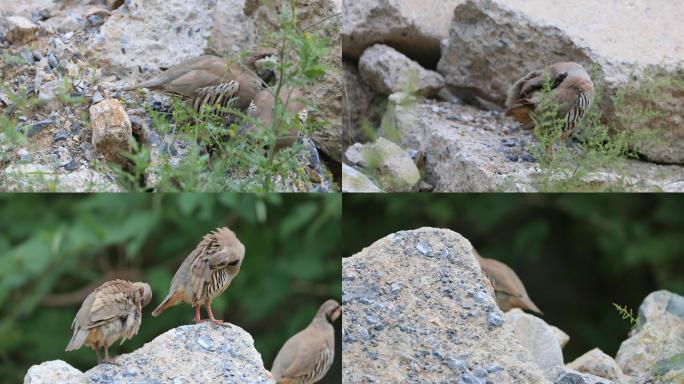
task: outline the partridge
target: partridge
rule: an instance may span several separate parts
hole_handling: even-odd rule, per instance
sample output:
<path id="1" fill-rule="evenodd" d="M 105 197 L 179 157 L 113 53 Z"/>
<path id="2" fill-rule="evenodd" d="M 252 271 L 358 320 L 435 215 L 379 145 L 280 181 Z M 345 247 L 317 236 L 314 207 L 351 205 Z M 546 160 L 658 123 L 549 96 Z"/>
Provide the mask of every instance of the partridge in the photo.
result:
<path id="1" fill-rule="evenodd" d="M 574 62 L 560 62 L 551 65 L 545 70 L 536 70 L 529 73 L 517 81 L 509 88 L 506 103 L 506 116 L 511 116 L 516 120 L 524 125 L 525 129 L 530 129 L 535 125 L 529 113 L 534 111 L 541 98 L 545 75 L 551 80 L 552 95 L 559 104 L 559 116 L 564 118 L 564 124 L 561 138 L 566 139 L 572 135 L 577 125 L 584 117 L 593 100 L 594 90 L 593 83 L 588 73 L 581 65 Z"/>
<path id="2" fill-rule="evenodd" d="M 129 90 L 141 88 L 147 88 L 182 97 L 188 101 L 196 112 L 202 112 L 203 105 L 225 107 L 231 99 L 235 100 L 233 106 L 238 109 L 243 110 L 248 106 L 254 97 L 262 88 L 262 82 L 271 82 L 275 75 L 274 71 L 268 68 L 266 62 L 272 58 L 272 51 L 264 50 L 243 60 L 242 65 L 229 65 L 224 58 L 211 55 L 205 55 L 190 59 L 170 67 L 154 78 L 124 89 Z"/>
<path id="3" fill-rule="evenodd" d="M 216 324 L 223 324 L 221 320 L 215 319 L 211 309 L 211 303 L 213 299 L 221 294 L 230 284 L 239 271 L 244 257 L 245 249 L 243 245 L 232 231 L 226 227 L 222 227 L 204 236 L 200 243 L 186 258 L 172 279 L 168 295 L 151 314 L 156 317 L 169 308 L 181 302 L 190 303 L 196 310 L 195 322 L 201 322 L 200 313 L 200 306 L 205 304 L 211 323 Z"/>
<path id="4" fill-rule="evenodd" d="M 331 367 L 334 357 L 334 330 L 332 323 L 341 315 L 341 308 L 338 302 L 334 300 L 327 300 L 319 308 L 311 323 L 304 329 L 287 340 L 278 353 L 274 361 L 271 372 L 277 384 L 307 384 L 314 383 L 322 379 Z"/>
<path id="5" fill-rule="evenodd" d="M 85 344 L 95 350 L 98 364 L 102 362 L 112 363 L 109 357 L 108 348 L 119 339 L 123 342 L 137 334 L 141 324 L 142 314 L 142 308 L 150 302 L 152 294 L 150 286 L 146 283 L 121 280 L 112 280 L 103 284 L 88 295 L 82 304 L 72 323 L 73 335 L 65 350 L 70 351 L 78 349 Z M 105 357 L 102 361 L 99 351 L 99 347 L 104 347 Z"/>
<path id="6" fill-rule="evenodd" d="M 257 93 L 247 109 L 247 115 L 251 117 L 263 127 L 267 128 L 271 126 L 275 104 L 274 89 L 264 89 Z M 305 127 L 308 119 L 308 112 L 303 101 L 303 95 L 301 91 L 287 87 L 283 87 L 280 91 L 280 98 L 283 105 L 287 105 L 287 113 L 296 114 L 301 125 Z M 278 137 L 276 141 L 276 150 L 285 147 L 290 146 L 300 138 L 300 131 L 295 126 L 286 132 L 280 132 L 279 127 L 276 127 Z M 248 123 L 244 128 L 250 130 L 255 128 L 254 124 Z"/>
<path id="7" fill-rule="evenodd" d="M 499 261 L 493 259 L 483 258 L 475 251 L 475 253 L 482 270 L 485 274 L 494 289 L 496 303 L 504 313 L 513 308 L 518 308 L 534 312 L 539 314 L 543 314 L 535 304 L 530 299 L 522 282 L 513 270 L 505 264 Z"/>

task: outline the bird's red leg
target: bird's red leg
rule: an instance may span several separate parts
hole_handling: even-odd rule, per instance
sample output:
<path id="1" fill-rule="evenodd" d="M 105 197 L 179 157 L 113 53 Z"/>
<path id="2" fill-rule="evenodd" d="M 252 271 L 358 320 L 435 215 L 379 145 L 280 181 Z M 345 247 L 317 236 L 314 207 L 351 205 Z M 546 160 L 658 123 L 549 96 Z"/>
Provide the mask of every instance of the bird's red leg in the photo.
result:
<path id="1" fill-rule="evenodd" d="M 200 305 L 198 304 L 194 307 L 196 308 L 196 312 L 195 321 L 196 323 L 200 323 L 202 321 L 200 317 Z"/>
<path id="2" fill-rule="evenodd" d="M 211 308 L 211 302 L 207 303 L 207 309 L 209 316 L 210 320 L 213 324 L 220 325 L 227 325 L 223 323 L 225 322 L 214 318 Z"/>

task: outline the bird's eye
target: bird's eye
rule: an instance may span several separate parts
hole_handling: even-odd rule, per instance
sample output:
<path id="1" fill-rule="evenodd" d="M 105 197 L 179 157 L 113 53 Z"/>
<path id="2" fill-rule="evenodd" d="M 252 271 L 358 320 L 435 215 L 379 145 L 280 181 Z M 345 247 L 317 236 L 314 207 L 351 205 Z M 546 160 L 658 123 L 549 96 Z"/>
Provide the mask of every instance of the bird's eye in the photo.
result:
<path id="1" fill-rule="evenodd" d="M 236 266 L 238 265 L 240 261 L 239 260 L 235 260 L 235 261 L 229 263 L 228 265 L 231 266 Z"/>

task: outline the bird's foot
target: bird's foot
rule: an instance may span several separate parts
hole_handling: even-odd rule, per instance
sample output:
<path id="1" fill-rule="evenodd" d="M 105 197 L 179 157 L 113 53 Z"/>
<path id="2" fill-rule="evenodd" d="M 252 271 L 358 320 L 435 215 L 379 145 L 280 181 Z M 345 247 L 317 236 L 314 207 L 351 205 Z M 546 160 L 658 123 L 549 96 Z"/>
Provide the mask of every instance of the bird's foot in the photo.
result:
<path id="1" fill-rule="evenodd" d="M 119 366 L 122 365 L 118 362 L 116 362 L 115 358 L 105 358 L 98 364 L 107 364 L 112 365 Z"/>
<path id="2" fill-rule="evenodd" d="M 199 323 L 209 322 L 214 325 L 219 326 L 230 327 L 230 324 L 222 320 L 214 319 L 202 319 L 196 322 Z"/>

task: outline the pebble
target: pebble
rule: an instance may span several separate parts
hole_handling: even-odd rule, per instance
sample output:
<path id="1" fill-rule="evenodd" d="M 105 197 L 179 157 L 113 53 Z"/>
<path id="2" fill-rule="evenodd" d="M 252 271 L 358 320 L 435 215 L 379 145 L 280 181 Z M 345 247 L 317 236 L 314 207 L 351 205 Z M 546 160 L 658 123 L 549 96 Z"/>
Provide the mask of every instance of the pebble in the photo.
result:
<path id="1" fill-rule="evenodd" d="M 69 135 L 66 131 L 61 130 L 57 132 L 56 132 L 53 138 L 54 143 L 56 143 L 60 141 L 64 141 L 68 139 Z"/>
<path id="2" fill-rule="evenodd" d="M 96 104 L 100 102 L 104 99 L 102 95 L 99 91 L 97 91 L 93 94 L 92 99 L 93 104 Z"/>
<path id="3" fill-rule="evenodd" d="M 57 58 L 52 54 L 49 54 L 48 57 L 47 56 L 49 66 L 53 69 L 58 69 L 59 67 L 59 62 Z"/>

